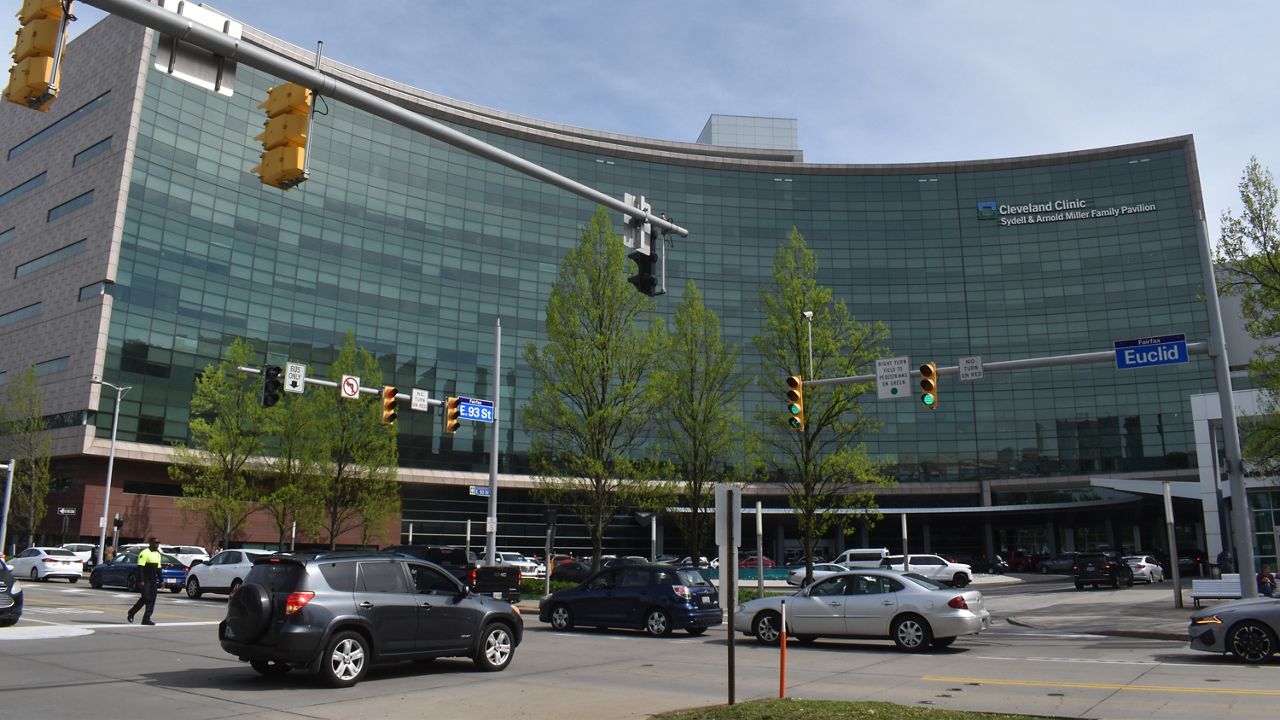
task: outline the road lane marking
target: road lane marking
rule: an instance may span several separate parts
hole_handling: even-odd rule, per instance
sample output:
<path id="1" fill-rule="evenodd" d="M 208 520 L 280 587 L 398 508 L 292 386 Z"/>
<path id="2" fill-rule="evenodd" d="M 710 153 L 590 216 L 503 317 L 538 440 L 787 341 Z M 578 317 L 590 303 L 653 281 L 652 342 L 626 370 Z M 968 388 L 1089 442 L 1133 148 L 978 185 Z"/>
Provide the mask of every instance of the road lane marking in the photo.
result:
<path id="1" fill-rule="evenodd" d="M 1013 657 L 991 656 L 979 656 L 974 659 L 1019 662 L 1038 662 L 1061 663 L 1094 664 L 1111 664 L 1172 667 L 1204 667 L 1203 663 L 1178 663 L 1163 661 L 1119 660 L 1047 657 Z"/>
<path id="2" fill-rule="evenodd" d="M 1219 688 L 1197 688 L 1178 686 L 1152 685 L 1134 685 L 1110 683 L 1091 683 L 1052 681 L 1014 680 L 982 678 L 935 676 L 922 676 L 921 680 L 949 683 L 968 683 L 984 685 L 1069 688 L 1126 691 L 1181 693 L 1196 693 L 1220 695 L 1238 695 L 1280 697 L 1280 690 L 1258 690 Z"/>

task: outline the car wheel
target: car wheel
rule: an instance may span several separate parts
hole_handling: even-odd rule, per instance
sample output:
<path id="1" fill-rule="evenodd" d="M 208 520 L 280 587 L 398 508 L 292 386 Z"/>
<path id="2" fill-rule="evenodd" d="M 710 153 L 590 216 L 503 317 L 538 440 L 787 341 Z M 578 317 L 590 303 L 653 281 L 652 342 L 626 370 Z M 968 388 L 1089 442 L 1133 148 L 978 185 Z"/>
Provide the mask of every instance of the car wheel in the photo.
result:
<path id="1" fill-rule="evenodd" d="M 707 631 L 707 627 L 690 627 L 686 628 L 686 632 L 692 636 L 699 636 L 703 634 Z"/>
<path id="2" fill-rule="evenodd" d="M 1112 589 L 1118 589 L 1121 583 L 1118 575 L 1111 577 L 1111 585 Z"/>
<path id="3" fill-rule="evenodd" d="M 1048 574 L 1049 570 L 1047 565 L 1042 564 L 1039 566 L 1039 570 L 1040 574 Z"/>
<path id="4" fill-rule="evenodd" d="M 817 641 L 817 636 L 805 635 L 799 635 L 795 636 L 798 643 L 802 645 L 810 645 Z"/>
<path id="5" fill-rule="evenodd" d="M 326 647 L 320 673 L 327 685 L 337 688 L 351 687 L 360 681 L 368 670 L 369 650 L 366 639 L 358 633 L 349 631 L 336 633 Z M 246 591 L 259 586 L 250 585 L 245 588 Z M 237 596 L 247 594 L 241 591 Z"/>
<path id="6" fill-rule="evenodd" d="M 6 619 L 0 620 L 0 627 L 9 627 L 16 624 L 18 622 L 18 618 L 11 619 Z"/>
<path id="7" fill-rule="evenodd" d="M 173 594 L 178 594 L 183 590 L 183 586 L 173 586 L 168 589 Z"/>
<path id="8" fill-rule="evenodd" d="M 125 589 L 130 592 L 139 592 L 139 580 L 137 574 L 131 573 L 126 577 Z"/>
<path id="9" fill-rule="evenodd" d="M 100 576 L 96 573 L 91 573 L 89 577 L 89 584 L 91 588 L 97 589 L 101 589 L 103 585 L 102 584 Z"/>
<path id="10" fill-rule="evenodd" d="M 41 579 L 37 568 L 33 567 L 30 572 L 30 577 L 31 581 L 36 582 L 40 581 Z"/>
<path id="11" fill-rule="evenodd" d="M 242 583 L 241 579 L 237 578 L 231 582 L 229 587 L 228 594 L 233 595 L 235 594 Z"/>
<path id="12" fill-rule="evenodd" d="M 261 675 L 267 677 L 276 677 L 281 676 L 289 672 L 292 668 L 287 664 L 276 661 L 258 660 L 251 660 L 250 664 L 253 669 Z"/>
<path id="13" fill-rule="evenodd" d="M 756 616 L 752 624 L 753 634 L 759 643 L 775 645 L 779 643 L 781 635 L 781 617 L 778 613 L 771 611 L 765 611 Z"/>
<path id="14" fill-rule="evenodd" d="M 927 622 L 921 617 L 914 615 L 906 615 L 894 620 L 891 631 L 894 642 L 900 650 L 911 652 L 921 652 L 927 649 L 933 641 L 932 632 Z"/>
<path id="15" fill-rule="evenodd" d="M 1077 591 L 1083 591 L 1084 589 L 1084 583 L 1080 582 L 1076 582 L 1075 585 Z"/>
<path id="16" fill-rule="evenodd" d="M 1245 621 L 1233 627 L 1229 632 L 1226 639 L 1226 646 L 1237 659 L 1248 664 L 1257 664 L 1267 661 L 1277 650 L 1277 641 L 1274 635 L 1267 626 L 1256 621 Z"/>
<path id="17" fill-rule="evenodd" d="M 504 670 L 512 660 L 514 649 L 514 641 L 509 627 L 502 623 L 494 623 L 487 626 L 483 632 L 481 641 L 473 660 L 477 669 L 487 672 L 494 672 Z"/>
<path id="18" fill-rule="evenodd" d="M 936 649 L 943 649 L 952 645 L 956 639 L 955 637 L 947 637 L 945 638 L 934 638 L 932 641 L 932 647 Z"/>
<path id="19" fill-rule="evenodd" d="M 957 588 L 963 588 L 968 585 L 970 581 L 968 576 L 962 572 L 957 572 L 953 577 L 953 586 Z"/>
<path id="20" fill-rule="evenodd" d="M 69 578 L 69 582 L 72 583 L 76 583 L 80 580 L 80 576 L 72 576 L 70 577 Z"/>
<path id="21" fill-rule="evenodd" d="M 551 612 L 550 619 L 550 623 L 554 629 L 562 631 L 570 630 L 575 626 L 571 609 L 567 605 L 561 604 L 554 607 Z"/>
<path id="22" fill-rule="evenodd" d="M 670 616 L 666 611 L 655 608 L 646 613 L 645 629 L 648 634 L 654 637 L 665 637 L 671 634 L 673 629 Z"/>
<path id="23" fill-rule="evenodd" d="M 192 577 L 188 577 L 186 584 L 186 592 L 189 597 L 193 599 L 197 599 L 201 596 L 202 592 L 198 578 Z"/>

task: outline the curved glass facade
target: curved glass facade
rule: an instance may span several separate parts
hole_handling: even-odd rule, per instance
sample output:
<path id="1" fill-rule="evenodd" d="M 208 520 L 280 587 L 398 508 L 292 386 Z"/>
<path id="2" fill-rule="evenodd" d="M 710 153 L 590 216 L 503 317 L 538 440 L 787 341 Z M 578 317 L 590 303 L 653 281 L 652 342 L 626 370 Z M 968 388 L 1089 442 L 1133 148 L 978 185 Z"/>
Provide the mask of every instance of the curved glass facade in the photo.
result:
<path id="1" fill-rule="evenodd" d="M 595 208 L 580 198 L 338 103 L 322 101 L 311 143 L 311 180 L 287 193 L 261 185 L 253 174 L 262 117 L 255 105 L 278 80 L 241 66 L 234 98 L 210 93 L 152 71 L 147 76 L 115 288 L 105 372 L 138 389 L 121 408 L 119 439 L 163 444 L 184 439 L 193 378 L 236 337 L 249 338 L 265 360 L 306 362 L 312 375 L 323 375 L 348 329 L 380 360 L 386 382 L 447 394 L 492 398 L 494 318 L 503 320 L 501 472 L 525 473 L 528 440 L 514 414 L 533 390 L 521 348 L 542 340 L 543 311 L 559 262 Z M 1108 350 L 1115 340 L 1181 333 L 1191 342 L 1208 337 L 1197 244 L 1198 181 L 1191 138 L 1033 158 L 910 166 L 842 166 L 740 161 L 678 152 L 648 152 L 583 131 L 593 142 L 529 139 L 456 124 L 456 128 L 610 195 L 641 194 L 692 233 L 669 248 L 668 288 L 656 307 L 669 320 L 692 279 L 743 353 L 743 372 L 757 374 L 751 339 L 762 327 L 756 290 L 770 281 L 773 254 L 796 226 L 819 257 L 820 279 L 862 320 L 888 323 L 893 354 L 950 366 L 969 354 L 993 361 Z M 1190 470 L 1196 465 L 1188 395 L 1213 391 L 1211 365 L 1195 358 L 1187 364 L 1134 372 L 1101 365 L 991 373 L 978 383 L 943 377 L 939 407 L 930 413 L 912 399 L 866 403 L 885 425 L 870 446 L 902 484 Z M 399 423 L 402 467 L 486 472 L 489 434 L 465 423 L 458 436 L 444 437 L 438 413 L 403 412 Z M 780 406 L 777 377 L 746 392 L 743 413 Z M 996 505 L 1030 501 L 1017 484 L 994 494 Z M 99 434 L 108 434 L 110 416 L 98 416 Z"/>

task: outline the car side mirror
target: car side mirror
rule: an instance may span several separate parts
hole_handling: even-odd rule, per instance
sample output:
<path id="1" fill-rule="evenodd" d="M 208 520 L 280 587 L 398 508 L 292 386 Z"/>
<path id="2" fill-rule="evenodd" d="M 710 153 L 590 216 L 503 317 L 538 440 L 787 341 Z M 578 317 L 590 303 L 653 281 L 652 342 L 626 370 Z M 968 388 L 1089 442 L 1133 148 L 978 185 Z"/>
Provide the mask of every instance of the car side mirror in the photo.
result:
<path id="1" fill-rule="evenodd" d="M 472 592 L 470 587 L 463 583 L 460 590 L 457 594 L 456 598 L 460 601 L 471 595 Z"/>

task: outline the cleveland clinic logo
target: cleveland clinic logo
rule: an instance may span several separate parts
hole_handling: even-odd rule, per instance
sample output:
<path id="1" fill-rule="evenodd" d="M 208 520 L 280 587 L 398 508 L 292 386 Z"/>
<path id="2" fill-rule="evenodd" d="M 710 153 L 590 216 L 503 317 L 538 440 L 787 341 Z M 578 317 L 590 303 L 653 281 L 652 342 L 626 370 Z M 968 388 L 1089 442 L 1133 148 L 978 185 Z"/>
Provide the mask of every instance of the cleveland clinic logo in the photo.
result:
<path id="1" fill-rule="evenodd" d="M 997 218 L 997 204 L 993 201 L 977 202 L 977 220 L 993 220 Z"/>

